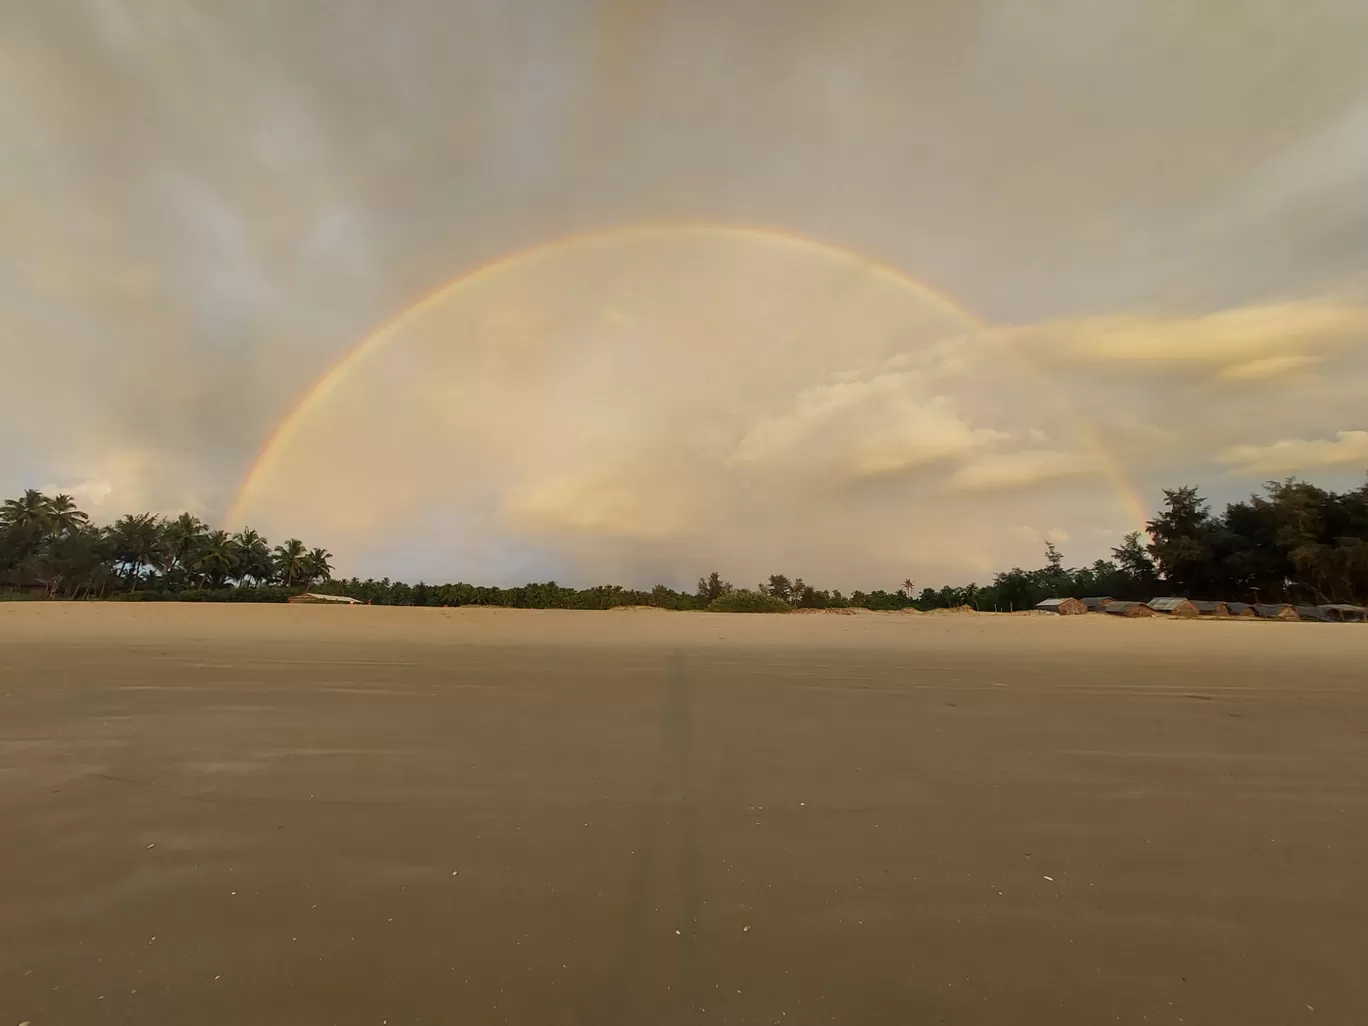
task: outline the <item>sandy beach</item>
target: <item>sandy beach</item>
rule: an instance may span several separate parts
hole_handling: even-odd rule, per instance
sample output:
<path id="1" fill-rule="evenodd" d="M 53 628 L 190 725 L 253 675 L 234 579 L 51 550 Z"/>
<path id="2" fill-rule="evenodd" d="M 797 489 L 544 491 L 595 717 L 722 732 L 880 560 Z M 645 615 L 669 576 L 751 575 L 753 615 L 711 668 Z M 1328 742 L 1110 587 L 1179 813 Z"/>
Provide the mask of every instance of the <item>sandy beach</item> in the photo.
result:
<path id="1" fill-rule="evenodd" d="M 0 1022 L 292 1026 L 311 1024 L 998 1024 L 1201 1023 L 1245 1026 L 1368 1022 L 1368 669 L 1368 626 L 985 615 L 748 616 L 632 610 L 597 612 L 204 605 L 0 603 Z"/>

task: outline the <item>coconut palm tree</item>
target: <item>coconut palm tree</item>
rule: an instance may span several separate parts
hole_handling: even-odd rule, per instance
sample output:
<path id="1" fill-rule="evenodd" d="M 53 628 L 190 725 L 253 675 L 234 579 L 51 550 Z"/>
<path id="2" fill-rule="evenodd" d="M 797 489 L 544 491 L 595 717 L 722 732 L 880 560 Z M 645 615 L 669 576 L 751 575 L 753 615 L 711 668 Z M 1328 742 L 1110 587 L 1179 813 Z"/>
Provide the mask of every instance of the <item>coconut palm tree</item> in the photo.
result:
<path id="1" fill-rule="evenodd" d="M 221 587 L 228 579 L 234 575 L 239 563 L 239 550 L 228 533 L 222 530 L 217 530 L 206 535 L 200 543 L 195 554 L 194 568 L 203 575 L 203 580 L 207 580 L 212 587 Z"/>
<path id="2" fill-rule="evenodd" d="M 163 572 L 170 573 L 191 564 L 196 557 L 198 548 L 208 532 L 208 526 L 192 513 L 184 512 L 174 520 L 168 521 L 163 526 L 164 564 L 162 568 Z"/>
<path id="3" fill-rule="evenodd" d="M 37 489 L 28 489 L 21 498 L 6 500 L 0 510 L 0 524 L 8 528 L 28 531 L 36 533 L 45 533 L 51 528 L 52 518 L 51 500 Z"/>
<path id="4" fill-rule="evenodd" d="M 0 508 L 0 570 L 30 572 L 20 570 L 23 564 L 39 554 L 51 531 L 51 518 L 48 498 L 39 491 L 30 489 L 20 498 L 6 500 Z"/>
<path id="5" fill-rule="evenodd" d="M 112 573 L 112 547 L 104 532 L 90 525 L 57 539 L 53 547 L 62 560 L 65 570 L 65 583 L 72 597 L 90 596 L 98 590 L 102 593 L 106 582 Z"/>
<path id="6" fill-rule="evenodd" d="M 59 534 L 70 534 L 79 531 L 89 523 L 89 516 L 79 509 L 70 495 L 60 494 L 48 500 L 48 517 L 51 530 Z"/>
<path id="7" fill-rule="evenodd" d="M 78 596 L 83 590 L 87 595 L 108 571 L 110 564 L 109 544 L 103 533 L 97 529 L 86 526 L 54 536 L 34 552 L 22 565 L 24 572 L 35 581 L 45 587 L 49 598 L 53 597 L 60 591 L 72 596 Z"/>
<path id="8" fill-rule="evenodd" d="M 44 547 L 37 550 L 19 565 L 25 577 L 42 586 L 45 590 L 45 597 L 51 599 L 64 579 L 64 567 L 58 555 L 49 548 Z"/>
<path id="9" fill-rule="evenodd" d="M 245 528 L 233 536 L 232 541 L 238 552 L 237 575 L 240 580 L 251 580 L 255 583 L 260 584 L 270 580 L 276 573 L 267 541 L 256 531 L 250 528 Z"/>
<path id="10" fill-rule="evenodd" d="M 286 587 L 292 587 L 306 577 L 308 553 L 302 540 L 291 538 L 274 549 L 274 560 L 277 574 Z"/>
<path id="11" fill-rule="evenodd" d="M 322 548 L 314 548 L 307 554 L 304 567 L 307 586 L 319 581 L 330 581 L 333 568 L 330 562 L 334 555 Z"/>
<path id="12" fill-rule="evenodd" d="M 129 578 L 131 590 L 135 589 L 145 567 L 158 565 L 164 551 L 161 519 L 151 513 L 125 515 L 117 520 L 109 529 L 109 537 L 113 545 L 115 561 L 125 566 L 125 574 Z"/>

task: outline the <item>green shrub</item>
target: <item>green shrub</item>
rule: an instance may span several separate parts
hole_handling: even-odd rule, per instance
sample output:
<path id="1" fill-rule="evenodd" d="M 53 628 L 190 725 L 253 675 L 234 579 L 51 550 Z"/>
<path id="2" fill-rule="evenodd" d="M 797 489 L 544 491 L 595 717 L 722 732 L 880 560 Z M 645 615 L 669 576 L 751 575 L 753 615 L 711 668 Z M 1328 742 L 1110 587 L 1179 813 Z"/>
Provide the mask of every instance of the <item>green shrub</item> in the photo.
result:
<path id="1" fill-rule="evenodd" d="M 725 594 L 711 601 L 705 609 L 711 612 L 752 613 L 781 613 L 791 611 L 792 607 L 785 601 L 777 597 L 756 591 L 742 589 Z"/>
<path id="2" fill-rule="evenodd" d="M 129 602 L 187 602 L 210 603 L 242 602 L 253 603 L 286 603 L 290 596 L 298 593 L 300 589 L 274 586 L 240 586 L 215 589 L 191 589 L 178 591 L 146 590 L 113 593 L 106 596 L 107 600 Z"/>

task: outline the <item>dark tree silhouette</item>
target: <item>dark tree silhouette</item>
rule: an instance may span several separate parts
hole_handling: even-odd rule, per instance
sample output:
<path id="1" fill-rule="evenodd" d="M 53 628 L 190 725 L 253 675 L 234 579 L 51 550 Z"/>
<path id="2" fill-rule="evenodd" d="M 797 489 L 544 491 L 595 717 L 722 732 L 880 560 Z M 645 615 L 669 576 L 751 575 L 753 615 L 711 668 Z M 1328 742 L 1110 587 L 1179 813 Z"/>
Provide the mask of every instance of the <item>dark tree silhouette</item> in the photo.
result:
<path id="1" fill-rule="evenodd" d="M 817 588 L 796 576 L 774 574 L 754 592 L 737 590 L 716 571 L 700 579 L 693 594 L 660 585 L 647 592 L 607 584 L 578 590 L 549 582 L 511 588 L 333 579 L 333 554 L 293 538 L 274 548 L 250 527 L 232 535 L 212 530 L 190 513 L 167 520 L 152 513 L 127 514 L 105 527 L 94 526 L 69 495 L 48 496 L 34 489 L 0 504 L 0 593 L 69 598 L 285 600 L 291 594 L 310 587 L 379 604 L 483 605 L 599 609 L 636 604 L 675 609 L 726 608 L 761 610 L 858 607 L 880 610 L 969 606 L 986 610 L 1027 609 L 1046 597 L 1103 595 L 1143 601 L 1163 593 L 1200 599 L 1368 604 L 1368 484 L 1340 494 L 1297 479 L 1268 482 L 1262 491 L 1215 513 L 1194 486 L 1165 490 L 1163 506 L 1147 524 L 1148 538 L 1136 531 L 1091 566 L 1070 569 L 1053 541 L 1046 544 L 1042 567 L 1029 570 L 1016 567 L 995 574 L 990 584 L 925 588 L 915 596 L 910 576 L 892 590 L 842 592 Z"/>

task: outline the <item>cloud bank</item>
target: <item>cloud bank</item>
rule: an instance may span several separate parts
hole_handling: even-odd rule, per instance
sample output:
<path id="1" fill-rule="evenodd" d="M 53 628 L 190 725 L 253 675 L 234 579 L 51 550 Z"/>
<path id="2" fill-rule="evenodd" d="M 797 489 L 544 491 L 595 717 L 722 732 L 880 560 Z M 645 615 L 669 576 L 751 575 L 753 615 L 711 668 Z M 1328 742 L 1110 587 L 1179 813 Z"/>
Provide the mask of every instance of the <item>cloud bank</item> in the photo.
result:
<path id="1" fill-rule="evenodd" d="M 1220 457 L 1221 461 L 1231 465 L 1230 474 L 1244 476 L 1304 473 L 1322 468 L 1352 466 L 1368 475 L 1368 430 L 1337 431 L 1335 439 L 1285 439 L 1264 445 L 1242 445 L 1229 448 Z"/>

